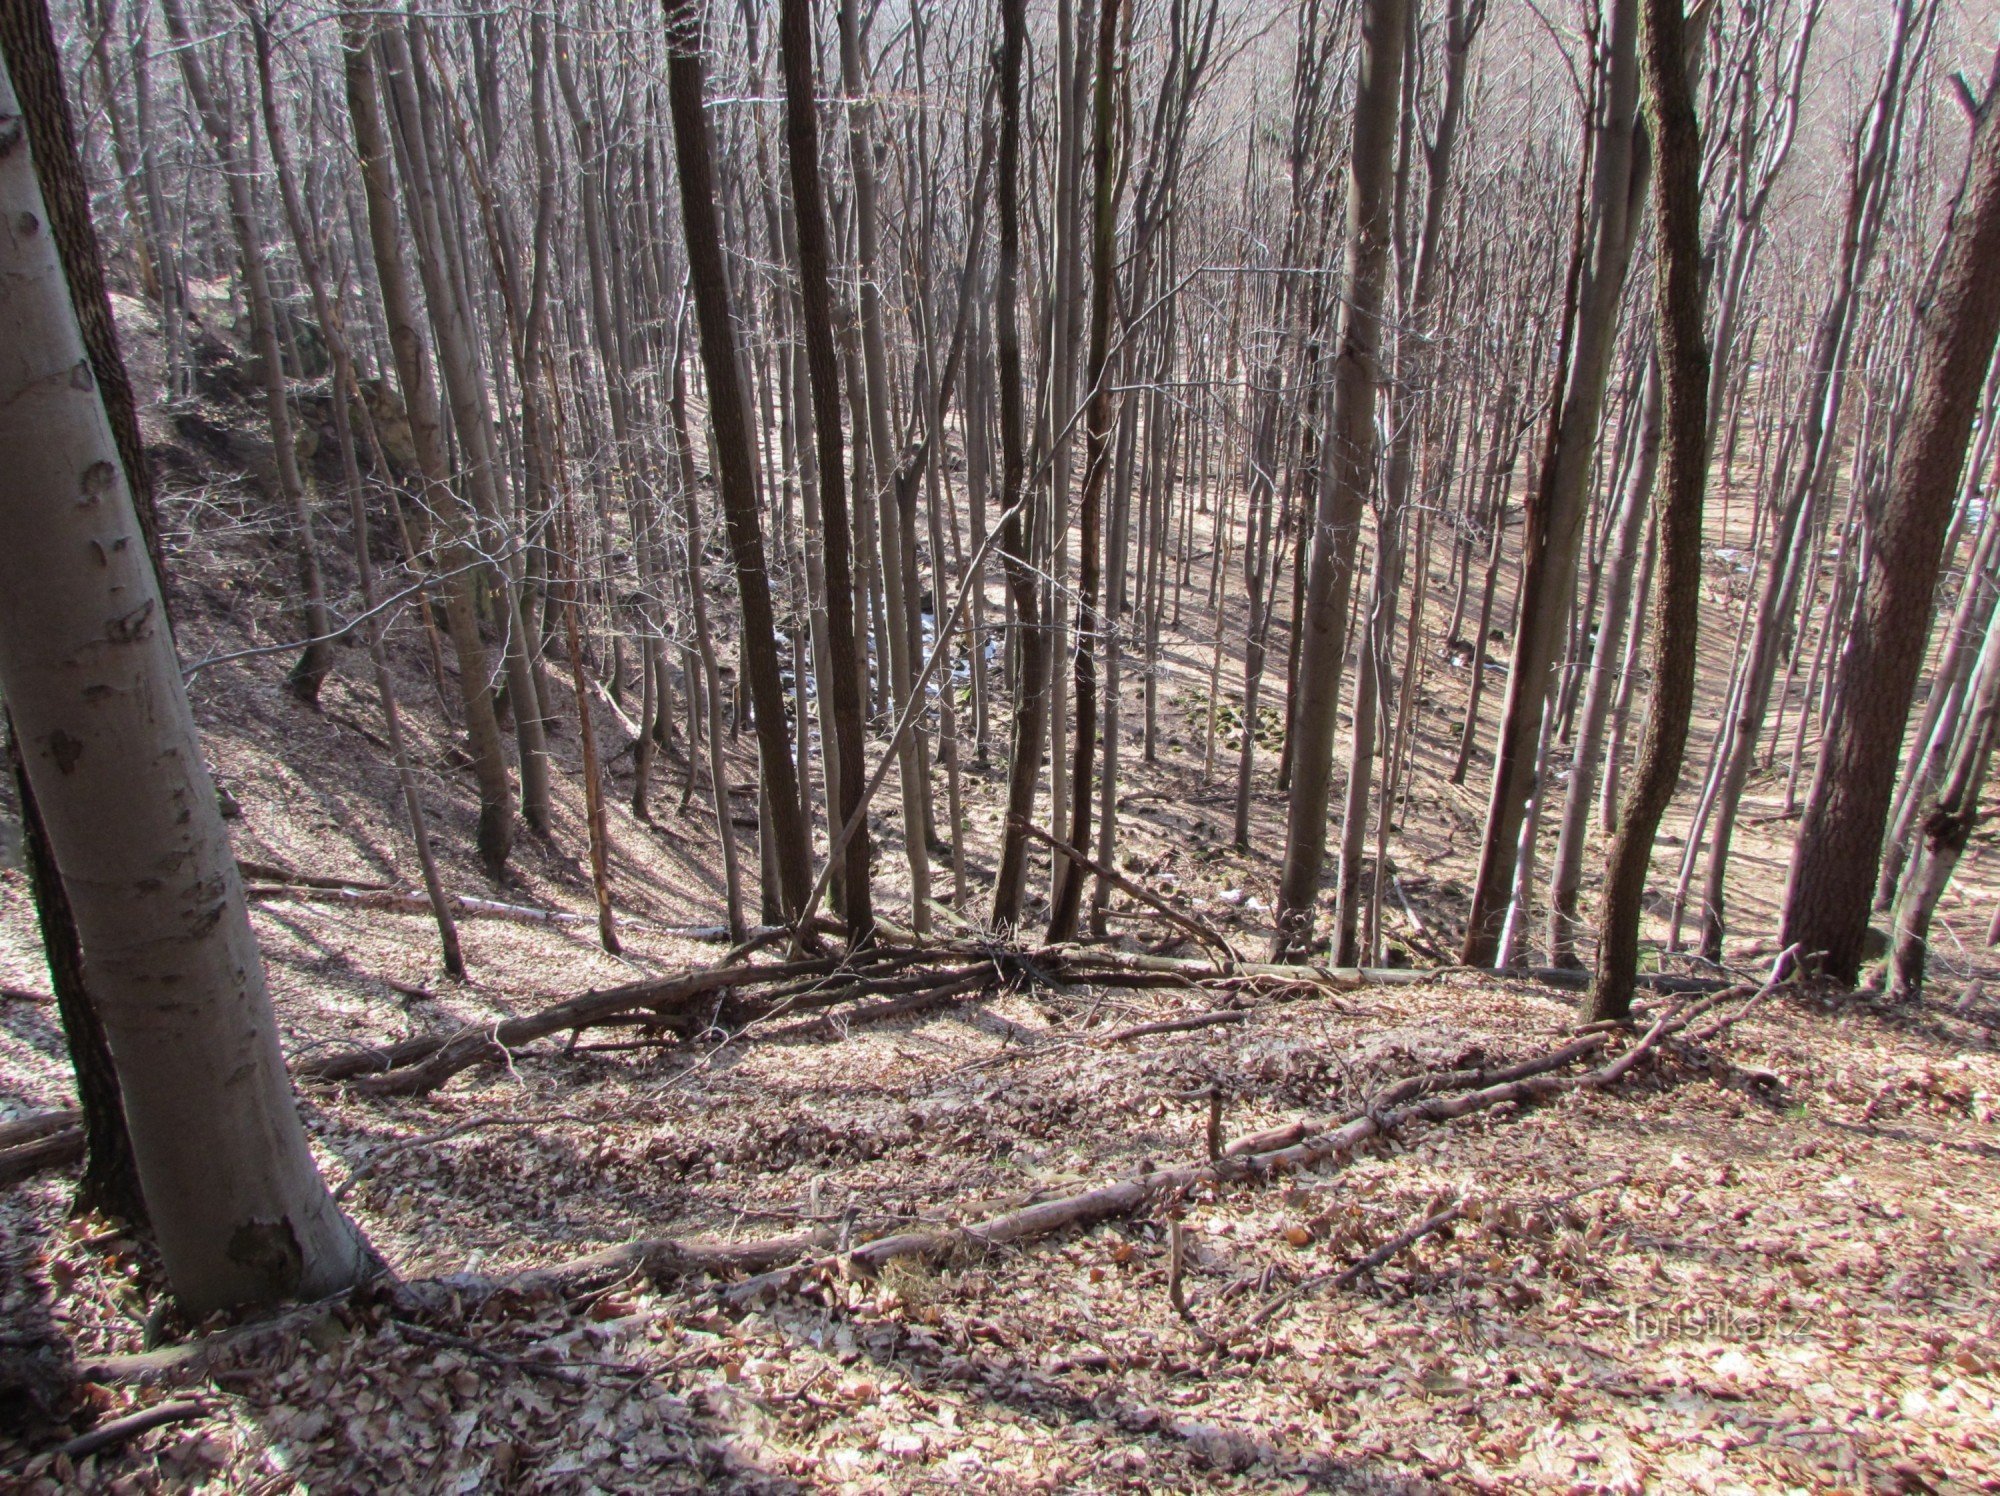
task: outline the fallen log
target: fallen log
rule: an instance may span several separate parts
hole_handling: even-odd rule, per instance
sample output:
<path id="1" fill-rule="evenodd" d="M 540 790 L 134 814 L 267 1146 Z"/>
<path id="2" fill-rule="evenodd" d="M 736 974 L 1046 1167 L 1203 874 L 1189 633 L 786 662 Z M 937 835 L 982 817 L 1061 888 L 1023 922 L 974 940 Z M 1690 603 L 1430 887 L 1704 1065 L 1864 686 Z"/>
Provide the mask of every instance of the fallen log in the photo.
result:
<path id="1" fill-rule="evenodd" d="M 1292 1143 L 1225 1155 L 1205 1164 L 1158 1169 L 1064 1197 L 1028 1203 L 968 1225 L 890 1234 L 829 1256 L 822 1251 L 839 1240 L 826 1228 L 743 1242 L 666 1238 L 635 1240 L 549 1266 L 495 1275 L 460 1274 L 412 1283 L 374 1283 L 361 1291 L 385 1293 L 399 1311 L 419 1313 L 461 1309 L 465 1301 L 503 1293 L 573 1292 L 643 1274 L 657 1281 L 748 1273 L 753 1276 L 724 1290 L 725 1299 L 739 1304 L 827 1273 L 873 1275 L 889 1262 L 904 1257 L 938 1258 L 1018 1242 L 1139 1212 L 1161 1199 L 1203 1184 L 1270 1178 L 1349 1155 L 1365 1142 L 1419 1122 L 1441 1123 L 1504 1104 L 1614 1084 L 1668 1039 L 1686 1032 L 1690 1042 L 1706 1042 L 1746 1016 L 1777 987 L 1775 977 L 1738 1009 L 1695 1031 L 1688 1026 L 1728 993 L 1663 1014 L 1637 1042 L 1610 1063 L 1579 1076 L 1553 1072 L 1608 1045 L 1609 1035 L 1596 1033 L 1506 1068 L 1404 1077 L 1376 1097 L 1386 1107 L 1391 1096 L 1423 1096 L 1409 1105 L 1371 1109 Z M 332 1311 L 345 1295 L 185 1344 L 143 1353 L 82 1358 L 75 1368 L 80 1381 L 146 1382 L 199 1373 L 291 1340 Z M 1438 1088 L 1468 1075 L 1484 1076 L 1491 1082 L 1456 1094 L 1439 1094 Z M 1291 1127 L 1244 1142 L 1292 1133 Z"/>
<path id="2" fill-rule="evenodd" d="M 314 1079 L 344 1079 L 373 1094 L 404 1095 L 426 1092 L 487 1057 L 557 1033 L 576 1031 L 643 1010 L 665 1027 L 694 1015 L 700 1004 L 736 989 L 805 980 L 806 986 L 780 989 L 760 1004 L 739 1004 L 735 1012 L 717 1015 L 739 1022 L 765 1016 L 783 1001 L 802 1008 L 828 1006 L 881 991 L 889 973 L 924 960 L 928 952 L 884 949 L 853 958 L 827 956 L 782 963 L 721 965 L 671 977 L 651 978 L 569 999 L 537 1013 L 404 1041 L 378 1050 L 358 1050 L 301 1065 L 295 1073 Z M 838 976 L 841 984 L 812 990 Z"/>
<path id="3" fill-rule="evenodd" d="M 85 1139 L 81 1125 L 68 1125 L 29 1140 L 0 1148 L 0 1188 L 8 1187 L 47 1169 L 65 1167 L 82 1160 L 85 1149 Z"/>
<path id="4" fill-rule="evenodd" d="M 35 1114 L 0 1124 L 0 1150 L 41 1139 L 53 1133 L 81 1125 L 81 1113 L 77 1109 L 67 1108 Z"/>

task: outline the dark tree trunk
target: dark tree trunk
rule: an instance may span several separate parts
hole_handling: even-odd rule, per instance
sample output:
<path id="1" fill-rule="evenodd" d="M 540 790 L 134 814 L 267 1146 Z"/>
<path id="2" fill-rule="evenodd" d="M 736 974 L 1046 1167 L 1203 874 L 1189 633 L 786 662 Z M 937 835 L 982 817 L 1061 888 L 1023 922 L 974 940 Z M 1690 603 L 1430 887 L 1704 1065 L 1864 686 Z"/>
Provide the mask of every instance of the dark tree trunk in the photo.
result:
<path id="1" fill-rule="evenodd" d="M 776 643 L 776 627 L 759 512 L 753 436 L 739 366 L 718 205 L 719 195 L 705 105 L 700 12 L 692 0 L 667 0 L 668 83 L 692 290 L 707 381 L 716 475 L 738 586 L 742 616 L 743 661 L 754 711 L 760 758 L 771 814 L 782 907 L 789 918 L 803 909 L 812 892 L 811 851 L 799 798 Z"/>
<path id="2" fill-rule="evenodd" d="M 1048 709 L 1049 640 L 1039 618 L 1038 582 L 1028 549 L 1034 526 L 1025 486 L 1025 401 L 1018 316 L 1020 239 L 1021 87 L 1026 35 L 1025 0 L 1001 0 L 1002 36 L 999 61 L 1001 121 L 997 171 L 998 243 L 995 296 L 998 312 L 995 324 L 1001 423 L 1003 524 L 1001 542 L 1003 567 L 1013 603 L 1019 646 L 1007 810 L 994 893 L 992 924 L 1008 929 L 1019 923 L 1026 866 L 1026 827 L 1032 815 Z"/>
<path id="3" fill-rule="evenodd" d="M 837 354 L 833 331 L 829 234 L 820 171 L 810 0 L 781 0 L 780 39 L 786 96 L 786 133 L 799 259 L 801 309 L 818 458 L 818 495 L 821 510 L 836 772 L 837 801 L 828 823 L 836 832 L 850 820 L 860 802 L 864 778 L 864 710 L 857 664 L 850 520 L 847 501 Z M 864 944 L 872 933 L 870 838 L 865 818 L 846 843 L 841 887 L 850 944 Z"/>
<path id="4" fill-rule="evenodd" d="M 1607 863 L 1593 1017 L 1599 1020 L 1624 1020 L 1630 1013 L 1644 888 L 1658 824 L 1677 786 L 1693 704 L 1698 647 L 1702 522 L 1708 462 L 1707 395 L 1709 356 L 1703 317 L 1700 224 L 1701 144 L 1692 93 L 1681 0 L 1644 0 L 1641 43 L 1642 73 L 1656 160 L 1653 187 L 1659 249 L 1656 276 L 1657 347 L 1662 377 L 1665 439 L 1659 491 L 1659 577 L 1654 606 L 1655 678 L 1641 749 Z"/>
<path id="5" fill-rule="evenodd" d="M 1873 537 L 1873 554 L 1844 652 L 1815 775 L 1792 856 L 1780 939 L 1822 959 L 1826 973 L 1848 983 L 1857 978 L 1887 816 L 1915 683 L 1925 654 L 1945 533 L 1954 504 L 1984 374 L 2000 327 L 2000 129 L 1994 101 L 2000 94 L 2000 57 L 1977 117 L 1964 184 L 1953 210 L 1948 242 L 1930 299 L 1923 309 L 1913 401 Z"/>

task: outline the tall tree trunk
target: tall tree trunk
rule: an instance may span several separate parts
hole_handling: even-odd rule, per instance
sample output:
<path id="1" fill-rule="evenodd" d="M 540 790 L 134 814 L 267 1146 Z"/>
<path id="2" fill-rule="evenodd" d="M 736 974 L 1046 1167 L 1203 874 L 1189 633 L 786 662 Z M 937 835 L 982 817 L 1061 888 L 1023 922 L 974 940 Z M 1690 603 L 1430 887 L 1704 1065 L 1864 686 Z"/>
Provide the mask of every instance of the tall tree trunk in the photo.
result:
<path id="1" fill-rule="evenodd" d="M 251 20 L 262 113 L 282 204 L 313 303 L 316 320 L 331 357 L 333 380 L 332 416 L 354 538 L 355 558 L 364 614 L 369 614 L 364 629 L 375 685 L 412 840 L 438 932 L 443 962 L 449 975 L 463 979 L 465 969 L 455 922 L 433 855 L 427 820 L 404 741 L 400 712 L 383 653 L 381 620 L 375 615 L 376 599 L 366 508 L 350 412 L 361 407 L 345 330 L 327 287 L 319 252 L 298 191 L 275 94 L 271 35 L 267 22 L 258 15 Z"/>
<path id="2" fill-rule="evenodd" d="M 172 1287 L 190 1313 L 339 1291 L 370 1275 L 377 1264 L 363 1237 L 340 1213 L 315 1166 L 296 1112 L 233 855 L 202 754 L 130 487 L 82 340 L 10 81 L 0 82 L 0 186 L 0 324 L 10 328 L 12 357 L 0 364 L 0 458 L 7 463 L 15 531 L 0 552 L 0 683 L 17 727 L 29 779 L 72 905 L 96 1004 L 116 1064 L 142 1188 Z"/>
<path id="3" fill-rule="evenodd" d="M 65 91 L 61 56 L 45 3 L 29 0 L 0 10 L 0 72 L 10 74 L 21 105 L 27 140 L 76 320 L 117 446 L 152 573 L 164 586 L 151 479 L 139 433 L 133 391 L 120 353 L 76 132 Z M 85 970 L 75 916 L 29 781 L 11 720 L 0 724 L 21 806 L 26 866 L 62 1030 L 71 1059 L 85 1136 L 85 1169 L 75 1206 L 144 1224 L 146 1211 L 124 1113 L 118 1077 Z"/>
<path id="4" fill-rule="evenodd" d="M 1109 382 L 1110 339 L 1113 309 L 1119 181 L 1115 74 L 1117 63 L 1119 0 L 1099 0 L 1092 143 L 1093 193 L 1090 324 L 1086 371 L 1088 390 L 1084 479 L 1078 507 L 1079 574 L 1073 673 L 1075 706 L 1069 843 L 1088 849 L 1093 808 L 1098 702 L 1096 650 L 1104 625 L 1098 613 L 1102 566 L 1102 498 L 1110 462 L 1114 397 Z M 1081 869 L 1072 865 L 1058 881 L 1047 933 L 1051 941 L 1070 941 L 1076 934 L 1084 878 Z"/>
<path id="5" fill-rule="evenodd" d="M 1688 38 L 1681 0 L 1644 0 L 1641 46 L 1646 101 L 1656 160 L 1653 190 L 1659 248 L 1656 275 L 1656 342 L 1661 372 L 1664 440 L 1660 479 L 1658 591 L 1654 610 L 1655 680 L 1640 752 L 1607 864 L 1592 1015 L 1600 1021 L 1628 1019 L 1636 974 L 1642 901 L 1657 827 L 1677 786 L 1693 704 L 1699 633 L 1702 521 L 1709 452 L 1707 410 L 1709 355 L 1703 322 L 1700 217 L 1701 140 L 1693 102 Z"/>
<path id="6" fill-rule="evenodd" d="M 482 548 L 489 560 L 505 631 L 504 661 L 519 758 L 522 817 L 534 831 L 547 835 L 551 828 L 550 787 L 541 693 L 534 679 L 539 636 L 528 609 L 520 539 L 505 494 L 505 464 L 496 442 L 487 386 L 478 359 L 461 223 L 448 194 L 451 179 L 440 170 L 430 144 L 436 112 L 429 99 L 424 31 L 383 25 L 375 33 L 387 101 L 402 144 L 413 232 L 455 433 L 463 460 L 464 483 L 483 531 Z"/>
<path id="7" fill-rule="evenodd" d="M 258 219 L 251 191 L 252 176 L 227 105 L 212 89 L 187 27 L 181 0 L 162 0 L 163 12 L 186 87 L 224 178 L 250 313 L 254 351 L 260 364 L 277 481 L 295 531 L 293 545 L 303 595 L 301 617 L 307 636 L 301 656 L 287 680 L 299 701 L 316 708 L 321 686 L 333 667 L 331 628 L 308 496 L 299 468 L 275 313 Z"/>
<path id="8" fill-rule="evenodd" d="M 1409 0 L 1365 0 L 1362 10 L 1361 58 L 1348 171 L 1344 266 L 1336 350 L 1332 365 L 1307 591 L 1301 614 L 1300 698 L 1293 713 L 1293 784 L 1288 807 L 1286 846 L 1278 896 L 1274 959 L 1303 954 L 1312 946 L 1314 911 L 1324 857 L 1340 674 L 1347 641 L 1348 602 L 1361 509 L 1374 475 L 1376 390 L 1380 377 L 1380 327 L 1391 235 L 1391 172 L 1396 144 Z"/>
<path id="9" fill-rule="evenodd" d="M 1605 603 L 1594 643 L 1551 878 L 1547 943 L 1549 964 L 1564 967 L 1579 965 L 1575 952 L 1581 873 L 1591 807 L 1614 698 L 1620 688 L 1619 663 L 1624 654 L 1628 621 L 1633 617 L 1634 578 L 1639 569 L 1661 440 L 1661 376 L 1657 358 L 1651 357 L 1638 407 L 1639 447 L 1632 464 L 1605 567 L 1608 577 Z"/>
<path id="10" fill-rule="evenodd" d="M 798 793 L 776 643 L 776 627 L 758 507 L 755 456 L 736 346 L 709 127 L 705 109 L 700 11 L 692 0 L 667 0 L 668 83 L 690 274 L 708 388 L 714 464 L 740 597 L 744 665 L 753 704 L 763 780 L 768 789 L 782 909 L 791 918 L 804 908 L 812 887 L 811 850 Z"/>
<path id="11" fill-rule="evenodd" d="M 1957 491 L 1985 369 L 2000 326 L 2000 160 L 2000 57 L 1978 108 L 1965 181 L 1953 210 L 1935 286 L 1923 310 L 1913 401 L 1873 536 L 1873 555 L 1840 665 L 1832 712 L 1823 731 L 1820 759 L 1793 851 L 1780 938 L 1824 959 L 1824 971 L 1843 982 L 1856 979 L 1902 737 L 1927 640 L 1944 536 Z"/>
<path id="12" fill-rule="evenodd" d="M 1020 921 L 1026 869 L 1027 826 L 1031 822 L 1048 710 L 1049 638 L 1040 621 L 1038 585 L 1028 545 L 1035 529 L 1032 497 L 1025 493 L 1025 395 L 1019 325 L 1020 208 L 1022 75 L 1026 38 L 1025 0 L 1000 0 L 1002 33 L 999 56 L 1000 132 L 997 168 L 998 240 L 995 283 L 995 330 L 1002 455 L 1002 562 L 1013 606 L 1019 646 L 1006 816 L 997 868 L 991 924 L 1012 930 Z"/>
<path id="13" fill-rule="evenodd" d="M 857 668 L 851 528 L 846 489 L 838 369 L 831 300 L 832 260 L 820 168 L 810 0 L 781 0 L 780 41 L 786 97 L 786 141 L 800 269 L 800 302 L 817 452 L 817 494 L 822 527 L 834 761 L 831 829 L 837 833 L 859 805 L 865 774 L 865 727 L 862 685 Z M 843 856 L 842 909 L 851 945 L 866 944 L 872 936 L 871 841 L 865 820 L 848 840 Z"/>
<path id="14" fill-rule="evenodd" d="M 441 524 L 447 539 L 441 555 L 446 618 L 459 664 L 460 701 L 480 804 L 476 844 L 487 873 L 497 880 L 506 866 L 513 838 L 512 794 L 474 601 L 476 557 L 444 455 L 438 399 L 403 258 L 403 229 L 397 217 L 390 174 L 389 143 L 381 115 L 366 23 L 350 13 L 342 16 L 346 93 L 366 202 L 373 262 L 422 490 L 421 506 Z"/>
<path id="15" fill-rule="evenodd" d="M 1624 285 L 1643 200 L 1646 171 L 1644 143 L 1637 129 L 1639 0 L 1611 0 L 1606 73 L 1595 131 L 1588 256 L 1582 265 L 1566 359 L 1556 365 L 1562 391 L 1547 455 L 1526 509 L 1519 611 L 1480 859 L 1460 958 L 1466 965 L 1490 965 L 1511 899 L 1521 826 L 1536 790 L 1535 776 L 1556 651 L 1573 598 L 1582 523 Z"/>

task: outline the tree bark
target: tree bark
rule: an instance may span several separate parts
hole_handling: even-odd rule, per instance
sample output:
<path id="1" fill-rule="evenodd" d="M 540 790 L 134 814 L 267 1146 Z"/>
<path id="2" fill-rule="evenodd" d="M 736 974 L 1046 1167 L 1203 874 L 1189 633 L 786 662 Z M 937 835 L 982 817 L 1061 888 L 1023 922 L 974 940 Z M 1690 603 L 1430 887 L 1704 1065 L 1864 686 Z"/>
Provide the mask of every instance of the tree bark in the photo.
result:
<path id="1" fill-rule="evenodd" d="M 780 43 L 786 98 L 786 139 L 800 271 L 800 302 L 817 453 L 817 492 L 821 519 L 835 772 L 830 829 L 844 825 L 858 803 L 866 770 L 864 704 L 858 671 L 852 554 L 852 524 L 847 501 L 841 408 L 831 295 L 832 260 L 820 163 L 810 0 L 781 0 Z M 865 820 L 846 844 L 841 889 L 850 945 L 865 945 L 872 937 L 871 840 Z"/>
<path id="2" fill-rule="evenodd" d="M 1840 981 L 1856 979 L 1903 733 L 1927 641 L 1942 543 L 1958 488 L 1984 372 L 2000 327 L 2000 158 L 2000 57 L 1978 112 L 1963 188 L 1953 208 L 1944 255 L 1929 303 L 1923 307 L 1914 397 L 1873 537 L 1873 556 L 1840 665 L 1834 703 L 1791 861 L 1780 939 L 1823 958 L 1823 970 Z"/>
<path id="3" fill-rule="evenodd" d="M 800 803 L 777 652 L 776 627 L 758 505 L 754 447 L 738 361 L 710 135 L 705 109 L 700 11 L 692 0 L 666 0 L 669 92 L 691 282 L 708 389 L 715 469 L 740 597 L 744 664 L 754 710 L 761 768 L 769 794 L 781 904 L 788 918 L 796 916 L 812 892 L 811 851 Z"/>
<path id="4" fill-rule="evenodd" d="M 1701 142 L 1694 104 L 1682 0 L 1644 0 L 1641 45 L 1647 113 L 1656 155 L 1653 190 L 1657 226 L 1656 341 L 1661 372 L 1664 440 L 1660 478 L 1658 589 L 1654 606 L 1655 680 L 1639 756 L 1607 865 L 1592 1016 L 1597 1021 L 1628 1020 L 1636 974 L 1643 893 L 1658 824 L 1677 786 L 1692 709 L 1698 648 L 1703 504 L 1707 480 L 1709 355 L 1703 319 L 1700 218 Z"/>
<path id="5" fill-rule="evenodd" d="M 1293 715 L 1293 784 L 1288 807 L 1286 847 L 1278 896 L 1273 959 L 1304 953 L 1312 945 L 1314 910 L 1323 863 L 1341 666 L 1347 644 L 1348 604 L 1362 505 L 1374 477 L 1376 389 L 1380 378 L 1380 322 L 1390 247 L 1390 188 L 1408 23 L 1407 0 L 1366 0 L 1362 13 L 1361 65 L 1348 170 L 1344 286 L 1330 387 L 1307 590 L 1301 617 L 1300 699 Z"/>
<path id="6" fill-rule="evenodd" d="M 375 1270 L 375 1258 L 319 1179 L 295 1108 L 236 867 L 199 743 L 133 500 L 77 324 L 11 83 L 0 77 L 0 324 L 13 330 L 0 363 L 0 451 L 8 466 L 15 533 L 0 551 L 0 682 L 20 734 L 23 757 L 62 874 L 121 1085 L 142 1187 L 175 1294 L 192 1313 L 346 1289 Z"/>

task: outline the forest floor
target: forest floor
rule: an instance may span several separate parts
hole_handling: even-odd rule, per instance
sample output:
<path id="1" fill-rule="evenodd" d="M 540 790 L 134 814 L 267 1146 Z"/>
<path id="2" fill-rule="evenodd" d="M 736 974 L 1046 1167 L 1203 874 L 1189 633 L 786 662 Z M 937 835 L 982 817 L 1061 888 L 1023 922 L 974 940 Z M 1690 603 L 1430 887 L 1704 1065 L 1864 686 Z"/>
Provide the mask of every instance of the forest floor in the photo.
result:
<path id="1" fill-rule="evenodd" d="M 67 1217 L 71 1179 L 48 1173 L 0 1196 L 0 1482 L 47 1490 L 779 1490 L 1440 1489 L 1963 1490 L 2000 1488 L 2000 1012 L 1955 955 L 1918 1008 L 1788 988 L 1710 1045 L 1672 1047 L 1620 1085 L 1422 1126 L 1284 1180 L 1201 1186 L 1135 1217 L 856 1281 L 834 1276 L 742 1302 L 702 1278 L 474 1298 L 414 1315 L 384 1296 L 358 1298 L 188 1378 L 35 1396 L 75 1363 L 184 1339 L 148 1253 L 102 1221 Z M 1112 1041 L 1111 1030 L 1216 1008 L 1212 989 L 1004 991 L 890 1023 L 613 1050 L 618 1030 L 540 1042 L 415 1099 L 302 1083 L 299 1098 L 322 1169 L 400 1279 L 502 1274 L 645 1236 L 761 1238 L 820 1224 L 853 1242 L 920 1223 L 954 1223 L 1203 1154 L 1213 1092 L 1228 1136 L 1356 1108 L 1399 1075 L 1521 1060 L 1561 1045 L 1583 1020 L 1577 995 L 1523 979 L 1445 970 L 1416 984 L 1265 993 L 1231 1024 Z M 651 828 L 629 816 L 630 756 L 611 762 L 612 875 L 627 951 L 606 956 L 589 925 L 464 920 L 468 982 L 444 978 L 428 918 L 280 897 L 252 905 L 287 1053 L 293 1060 L 528 1013 L 585 990 L 712 963 L 720 948 L 668 932 L 720 918 L 719 860 L 704 780 L 679 812 L 683 759 L 661 767 Z M 189 686 L 244 861 L 322 877 L 414 885 L 414 863 L 361 654 L 347 649 L 315 715 L 283 693 L 283 653 L 205 667 Z M 1229 850 L 1233 748 L 1200 774 L 1211 621 L 1193 587 L 1160 682 L 1162 762 L 1139 762 L 1137 688 L 1126 713 L 1120 863 L 1252 950 L 1267 926 L 1284 806 L 1260 751 L 1252 855 Z M 191 660 L 288 638 L 286 553 L 273 542 L 244 409 L 215 394 L 198 410 L 150 411 L 182 654 Z M 591 911 L 575 730 L 554 737 L 558 813 L 550 842 L 523 836 L 508 884 L 488 886 L 471 854 L 474 799 L 407 617 L 393 651 L 449 888 L 577 915 Z M 1391 846 L 1411 903 L 1436 941 L 1450 945 L 1476 854 L 1486 760 L 1458 787 L 1445 774 L 1464 678 L 1432 658 L 1412 796 Z M 0 872 L 0 1120 L 72 1103 L 24 876 Z M 1785 864 L 1781 766 L 1745 819 L 1732 894 L 1743 941 L 1766 937 Z M 966 773 L 970 914 L 981 908 L 1005 788 L 998 764 Z M 76 1462 L 53 1447 L 103 1418 L 188 1400 L 181 1419 Z M 1973 951 L 1991 903 L 1992 847 L 1977 845 L 1944 922 Z M 1337 1288 L 1331 1275 L 1451 1203 L 1464 1217 Z M 880 802 L 884 904 L 896 913 L 900 850 L 893 783 Z M 343 517 L 321 508 L 333 586 L 352 587 Z M 1740 587 L 1718 532 L 1713 598 Z M 1172 1219 L 1181 1227 L 1180 1309 L 1172 1302 Z M 1114 919 L 1132 949 L 1162 926 Z M 1241 684 L 1241 661 L 1224 650 L 1224 700 Z M 627 739 L 600 705 L 607 757 Z M 1438 569 L 1429 615 L 1450 615 Z M 1265 701 L 1283 701 L 1279 653 Z"/>

